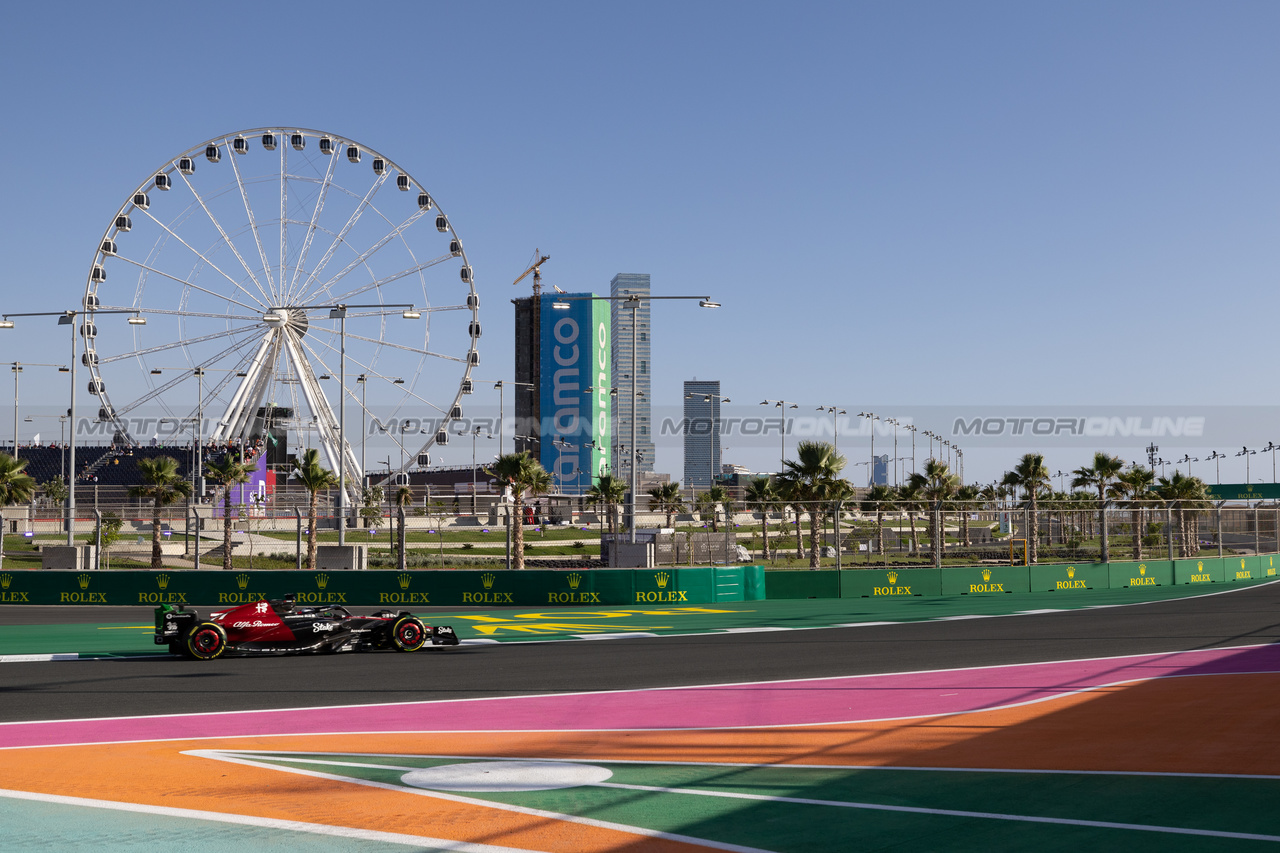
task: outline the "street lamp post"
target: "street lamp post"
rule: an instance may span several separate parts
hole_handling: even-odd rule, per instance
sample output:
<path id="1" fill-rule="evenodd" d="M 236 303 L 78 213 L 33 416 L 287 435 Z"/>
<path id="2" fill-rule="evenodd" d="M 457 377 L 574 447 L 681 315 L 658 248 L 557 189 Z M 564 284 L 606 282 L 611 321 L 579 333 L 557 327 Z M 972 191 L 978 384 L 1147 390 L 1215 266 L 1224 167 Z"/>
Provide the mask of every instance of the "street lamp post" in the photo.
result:
<path id="1" fill-rule="evenodd" d="M 900 485 L 898 470 L 898 427 L 899 423 L 896 418 L 884 418 L 885 421 L 892 424 L 894 428 L 894 450 L 893 454 L 894 462 L 894 483 L 895 487 Z"/>
<path id="2" fill-rule="evenodd" d="M 631 312 L 632 357 L 631 362 L 630 457 L 628 510 L 630 523 L 629 543 L 633 545 L 636 541 L 636 505 L 638 454 L 636 450 L 637 430 L 637 394 L 638 310 L 641 302 L 661 299 L 674 300 L 698 299 L 702 308 L 718 308 L 722 305 L 711 300 L 709 296 L 655 296 L 633 294 L 626 296 L 558 296 L 553 303 L 553 309 L 566 310 L 569 306 L 567 301 L 598 301 L 623 302 Z"/>
<path id="3" fill-rule="evenodd" d="M 874 447 L 875 433 L 875 428 L 874 424 L 878 417 L 874 413 L 866 412 L 860 412 L 857 416 L 867 418 L 871 428 L 871 438 L 870 442 L 871 450 L 871 461 L 869 465 L 869 469 L 868 486 L 874 485 L 874 477 L 875 455 Z"/>
<path id="4" fill-rule="evenodd" d="M 18 413 L 19 409 L 19 375 L 26 366 L 40 366 L 55 367 L 62 371 L 68 370 L 63 365 L 14 361 L 10 364 L 14 375 L 14 432 L 13 457 L 16 461 L 19 457 Z"/>
<path id="5" fill-rule="evenodd" d="M 912 433 L 912 472 L 914 476 L 916 473 L 916 445 L 915 440 L 917 428 L 914 424 L 908 424 L 903 427 Z"/>
<path id="6" fill-rule="evenodd" d="M 31 423 L 40 418 L 56 418 L 60 424 L 60 476 L 65 483 L 66 478 L 65 463 L 65 457 L 66 425 L 68 418 L 66 415 L 29 415 L 22 418 L 25 423 Z"/>
<path id="7" fill-rule="evenodd" d="M 1275 450 L 1280 449 L 1280 445 L 1277 445 L 1273 442 L 1269 441 L 1268 446 L 1262 449 L 1263 452 L 1271 452 L 1273 463 L 1273 483 L 1276 483 L 1276 463 Z"/>
<path id="8" fill-rule="evenodd" d="M 509 384 L 519 387 L 536 387 L 534 383 L 519 382 L 512 380 L 499 380 L 494 383 L 494 389 L 499 390 L 500 394 L 500 414 L 498 427 L 499 451 L 499 457 L 503 456 L 503 443 L 505 415 L 504 410 L 504 387 Z M 521 436 L 514 436 L 517 438 L 526 438 Z"/>
<path id="9" fill-rule="evenodd" d="M 1214 450 L 1210 456 L 1205 458 L 1215 462 L 1216 476 L 1217 485 L 1221 483 L 1220 474 L 1220 461 L 1222 458 L 1226 458 L 1226 455 Z"/>
<path id="10" fill-rule="evenodd" d="M 478 436 L 482 431 L 482 427 L 476 426 L 470 432 L 472 439 L 472 473 L 473 477 L 472 502 L 472 512 L 473 516 L 477 516 L 477 496 L 478 488 L 476 458 L 476 440 Z M 457 433 L 460 437 L 467 435 L 466 431 Z M 493 437 L 491 434 L 486 436 L 488 439 Z"/>
<path id="11" fill-rule="evenodd" d="M 552 444 L 557 448 L 557 459 L 555 476 L 559 476 L 562 468 L 563 452 L 565 448 L 576 448 L 577 446 L 562 436 L 553 440 Z M 559 487 L 562 495 L 564 493 L 562 487 Z"/>
<path id="12" fill-rule="evenodd" d="M 0 319 L 0 329 L 11 329 L 16 324 L 9 318 L 23 316 L 58 316 L 58 325 L 68 325 L 71 333 L 70 390 L 70 405 L 67 414 L 72 420 L 68 450 L 69 457 L 68 468 L 70 483 L 66 505 L 65 523 L 68 546 L 74 545 L 75 481 L 75 394 L 76 372 L 75 365 L 78 348 L 75 322 L 77 317 L 84 316 L 93 317 L 98 314 L 125 314 L 130 315 L 128 322 L 132 325 L 146 325 L 146 319 L 141 316 L 141 310 L 110 309 L 89 311 L 76 309 L 57 312 L 28 312 L 3 315 Z"/>
<path id="13" fill-rule="evenodd" d="M 838 415 L 848 414 L 846 410 L 841 409 L 837 406 L 823 406 L 821 405 L 817 407 L 817 411 L 821 411 L 829 413 L 833 415 L 833 448 L 838 454 Z"/>
<path id="14" fill-rule="evenodd" d="M 781 421 L 781 452 L 779 472 L 781 474 L 785 467 L 785 444 L 786 426 L 787 422 L 786 417 L 786 410 L 788 406 L 788 401 L 782 400 L 774 400 L 766 399 L 759 404 L 762 405 L 774 405 L 774 407 L 782 410 Z M 791 409 L 797 409 L 798 405 L 793 402 L 790 406 Z"/>
<path id="15" fill-rule="evenodd" d="M 1246 483 L 1251 483 L 1250 466 L 1250 456 L 1256 454 L 1257 450 L 1251 450 L 1246 447 L 1243 447 L 1241 452 L 1235 454 L 1237 457 L 1244 456 L 1246 463 Z"/>

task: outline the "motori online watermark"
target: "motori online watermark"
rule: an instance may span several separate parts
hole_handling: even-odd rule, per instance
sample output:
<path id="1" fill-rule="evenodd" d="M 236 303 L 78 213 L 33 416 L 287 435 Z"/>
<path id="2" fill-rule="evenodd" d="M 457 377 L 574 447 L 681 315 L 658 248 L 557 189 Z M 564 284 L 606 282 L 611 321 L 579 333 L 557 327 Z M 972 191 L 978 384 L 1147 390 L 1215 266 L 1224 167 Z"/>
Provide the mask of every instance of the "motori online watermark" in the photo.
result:
<path id="1" fill-rule="evenodd" d="M 686 438 L 714 435 L 736 447 L 761 446 L 806 439 L 835 441 L 842 446 L 865 446 L 874 443 L 911 441 L 914 426 L 917 445 L 931 441 L 926 432 L 964 447 L 1037 446 L 1141 446 L 1155 439 L 1191 440 L 1201 446 L 1238 444 L 1275 439 L 1274 425 L 1280 420 L 1280 406 L 1117 407 L 963 407 L 925 406 L 879 407 L 877 420 L 852 414 L 836 415 L 820 412 L 754 410 L 750 407 L 723 406 L 718 421 L 705 417 L 686 418 L 680 406 L 653 407 L 651 414 L 652 434 L 645 436 L 659 446 L 681 446 Z M 551 417 L 542 418 L 542 423 L 503 412 L 500 422 L 498 407 L 471 406 L 462 418 L 444 418 L 438 412 L 406 413 L 403 409 L 381 416 L 375 410 L 363 417 L 348 415 L 347 440 L 360 438 L 362 431 L 370 441 L 419 447 L 446 433 L 454 440 L 470 436 L 478 428 L 481 436 L 518 436 L 555 434 Z M 198 432 L 191 418 L 145 413 L 122 419 L 129 436 L 139 444 L 183 445 L 198 435 L 207 442 L 216 434 L 218 420 L 207 417 Z M 76 418 L 76 442 L 107 443 L 117 434 L 117 423 L 88 417 Z M 318 429 L 305 418 L 293 418 L 275 425 L 304 443 L 319 440 Z M 624 441 L 614 420 L 613 441 Z M 60 433 L 56 430 L 46 431 L 45 444 Z"/>

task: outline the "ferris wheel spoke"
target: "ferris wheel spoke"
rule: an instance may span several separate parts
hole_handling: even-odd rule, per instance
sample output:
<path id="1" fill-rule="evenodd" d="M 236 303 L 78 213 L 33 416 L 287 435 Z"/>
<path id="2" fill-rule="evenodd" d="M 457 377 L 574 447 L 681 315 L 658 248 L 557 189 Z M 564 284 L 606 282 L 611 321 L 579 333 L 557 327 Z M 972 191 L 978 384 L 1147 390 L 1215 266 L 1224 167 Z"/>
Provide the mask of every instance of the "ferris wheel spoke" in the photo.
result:
<path id="1" fill-rule="evenodd" d="M 181 340 L 158 345 L 144 349 L 125 353 L 99 359 L 99 363 L 104 364 L 140 357 L 183 347 L 191 344 L 205 342 L 235 335 L 262 331 L 260 323 L 258 327 L 244 327 Z"/>
<path id="2" fill-rule="evenodd" d="M 350 443 L 346 442 L 337 418 L 300 346 L 303 342 L 294 334 L 286 333 L 283 339 L 291 361 L 298 375 L 300 388 L 309 408 L 316 417 L 322 442 L 332 468 L 336 471 L 341 463 L 347 471 L 355 472 L 355 477 L 346 483 L 353 506 L 358 504 L 358 495 L 354 485 L 362 480 L 361 467 L 351 448 Z"/>
<path id="3" fill-rule="evenodd" d="M 247 321 L 261 324 L 261 315 L 243 315 L 209 312 L 196 312 L 177 309 L 163 309 L 151 308 L 139 309 L 133 306 L 113 305 L 102 304 L 94 310 L 103 312 L 112 311 L 126 312 L 143 311 L 149 315 L 174 315 L 178 316 Z"/>
<path id="4" fill-rule="evenodd" d="M 236 161 L 236 156 L 232 154 L 229 158 L 246 213 L 249 226 L 254 238 L 267 282 L 267 289 L 273 293 L 277 291 L 271 279 L 271 266 L 266 257 L 265 251 L 246 187 Z M 264 293 L 268 307 L 273 307 L 271 304 L 273 300 Z"/>
<path id="5" fill-rule="evenodd" d="M 363 211 L 365 202 L 355 213 L 335 239 L 322 261 L 310 275 L 302 290 L 302 296 L 299 301 L 313 301 L 321 293 L 328 293 L 335 283 L 343 278 L 353 270 L 364 264 L 375 254 L 425 214 L 426 210 L 420 207 L 403 222 L 377 242 L 363 252 L 324 284 L 308 289 L 317 279 L 330 260 L 338 245 L 343 242 L 347 233 Z"/>
<path id="6" fill-rule="evenodd" d="M 189 281 L 150 266 L 142 262 L 127 258 L 121 255 L 116 256 L 121 260 L 221 299 L 225 299 L 252 312 L 270 307 L 262 302 L 247 289 L 206 258 L 197 250 L 192 247 L 184 240 L 148 212 L 148 217 L 195 255 L 224 277 L 249 298 L 258 304 L 258 308 L 237 300 L 225 294 L 220 294 L 195 285 Z"/>
<path id="7" fill-rule="evenodd" d="M 176 377 L 161 385 L 124 407 L 113 410 L 117 416 L 125 415 L 170 390 L 192 374 L 184 371 Z M 240 346 L 239 341 L 224 350 L 210 357 L 201 363 L 192 367 L 207 368 L 217 363 L 234 351 Z"/>
<path id="8" fill-rule="evenodd" d="M 372 282 L 367 283 L 337 296 L 330 295 L 326 297 L 329 301 L 341 303 L 372 290 L 379 290 L 387 285 L 444 262 L 452 258 L 453 254 L 446 254 L 429 261 L 412 266 Z M 322 293 L 328 294 L 329 290 L 339 279 L 334 278 L 321 290 L 316 292 L 315 297 Z"/>
<path id="9" fill-rule="evenodd" d="M 358 222 L 370 204 L 372 198 L 385 182 L 390 172 L 387 170 L 377 177 L 342 227 L 334 237 L 321 260 L 300 287 L 291 293 L 297 303 L 310 299 L 308 289 L 331 260 L 338 247 L 344 244 L 346 237 Z"/>
<path id="10" fill-rule="evenodd" d="M 280 149 L 280 198 L 279 227 L 279 263 L 278 280 L 284 282 L 286 275 L 287 235 L 287 227 L 286 220 L 288 197 L 287 162 L 287 146 L 281 144 Z"/>
<path id="11" fill-rule="evenodd" d="M 308 255 L 317 230 L 317 223 L 326 201 L 328 191 L 332 183 L 334 168 L 340 156 L 335 153 L 329 155 L 329 160 L 325 175 L 306 232 L 302 248 L 291 279 L 288 286 L 288 292 L 293 292 L 296 286 L 298 276 L 306 266 Z"/>
<path id="12" fill-rule="evenodd" d="M 228 235 L 220 222 L 214 215 L 186 173 L 180 172 L 184 182 L 208 217 L 212 224 L 221 236 L 224 242 L 234 255 L 265 300 L 269 302 L 270 298 L 255 275 L 252 269 L 242 256 L 233 241 Z M 238 170 L 233 156 L 231 161 L 238 178 Z"/>
<path id="13" fill-rule="evenodd" d="M 412 389 L 396 383 L 394 379 L 383 376 L 371 366 L 365 363 L 358 358 L 348 354 L 346 359 L 368 374 L 372 374 L 396 387 L 400 387 L 407 398 L 412 398 L 444 416 L 445 409 L 433 402 L 419 395 Z M 339 351 L 326 341 L 318 341 L 338 355 Z M 422 355 L 429 355 L 430 353 L 418 350 L 411 350 Z M 348 332 L 348 337 L 352 336 Z M 395 411 L 399 411 L 399 406 Z"/>
<path id="14" fill-rule="evenodd" d="M 183 279 L 149 265 L 117 254 L 118 259 L 142 269 L 222 300 L 224 300 L 257 314 L 260 312 L 261 306 L 257 307 L 246 304 L 224 294 L 220 294 L 189 282 Z M 133 306 L 127 306 L 132 310 Z"/>

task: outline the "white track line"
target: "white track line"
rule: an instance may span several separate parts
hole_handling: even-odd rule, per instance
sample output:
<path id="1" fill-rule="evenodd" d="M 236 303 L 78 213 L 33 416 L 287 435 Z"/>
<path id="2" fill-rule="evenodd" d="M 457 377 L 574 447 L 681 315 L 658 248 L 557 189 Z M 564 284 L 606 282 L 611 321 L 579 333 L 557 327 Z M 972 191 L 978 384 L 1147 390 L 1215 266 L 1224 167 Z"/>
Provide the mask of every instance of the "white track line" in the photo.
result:
<path id="1" fill-rule="evenodd" d="M 315 834 L 356 840 L 392 843 L 411 846 L 420 850 L 425 847 L 461 853 L 531 853 L 527 850 L 422 836 L 234 814 L 83 798 L 0 789 L 0 797 L 56 804 L 207 821 Z"/>

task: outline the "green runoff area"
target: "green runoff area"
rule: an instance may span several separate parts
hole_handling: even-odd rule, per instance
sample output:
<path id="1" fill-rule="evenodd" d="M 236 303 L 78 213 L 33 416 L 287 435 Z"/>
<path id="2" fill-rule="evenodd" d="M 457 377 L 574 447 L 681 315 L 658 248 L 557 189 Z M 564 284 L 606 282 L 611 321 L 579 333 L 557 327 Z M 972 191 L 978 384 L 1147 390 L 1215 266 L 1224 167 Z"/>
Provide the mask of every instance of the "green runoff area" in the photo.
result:
<path id="1" fill-rule="evenodd" d="M 1280 780 L 1176 775 L 875 768 L 600 761 L 569 762 L 565 768 L 587 770 L 581 783 L 541 790 L 467 791 L 467 797 L 512 807 L 541 810 L 780 853 L 812 853 L 835 850 L 1078 850 L 1086 847 L 1135 851 L 1233 849 L 1280 833 L 1280 816 L 1272 806 L 1280 790 Z M 491 765 L 501 773 L 499 761 L 439 756 L 227 752 L 228 756 L 286 773 L 316 771 L 362 783 L 409 790 L 428 788 L 450 768 Z"/>
<path id="2" fill-rule="evenodd" d="M 491 607 L 479 608 L 411 607 L 426 623 L 452 625 L 463 642 L 483 643 L 569 641 L 606 638 L 784 631 L 988 617 L 1131 605 L 1217 593 L 1270 582 L 1263 578 L 1227 584 L 1146 586 L 1139 588 L 1107 588 L 1015 594 L 961 594 L 926 596 L 819 598 L 726 601 L 700 604 L 567 607 Z M 56 610 L 48 610 L 51 625 L 0 625 L 0 661 L 20 659 L 24 656 L 115 657 L 165 653 L 152 641 L 154 628 L 152 620 L 103 624 L 56 624 Z M 219 608 L 197 608 L 206 614 Z"/>

